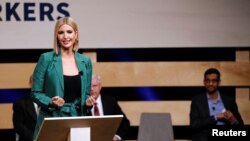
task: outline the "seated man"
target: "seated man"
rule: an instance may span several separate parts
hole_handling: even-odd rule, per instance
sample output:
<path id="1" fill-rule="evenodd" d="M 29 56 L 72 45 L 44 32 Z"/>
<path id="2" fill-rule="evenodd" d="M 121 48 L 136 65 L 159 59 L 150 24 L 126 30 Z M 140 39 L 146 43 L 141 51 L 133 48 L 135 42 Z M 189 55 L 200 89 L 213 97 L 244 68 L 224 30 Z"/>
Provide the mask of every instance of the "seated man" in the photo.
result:
<path id="1" fill-rule="evenodd" d="M 18 100 L 13 103 L 13 117 L 12 119 L 15 131 L 17 134 L 17 141 L 33 141 L 33 135 L 37 119 L 37 105 L 34 103 L 33 102 L 30 96 L 30 94 L 25 95 L 25 96 Z M 31 75 L 29 82 L 30 88 L 32 85 L 32 77 Z"/>
<path id="2" fill-rule="evenodd" d="M 215 127 L 215 125 L 225 125 L 229 126 L 234 125 L 243 125 L 243 121 L 238 109 L 235 99 L 232 98 L 224 94 L 219 91 L 219 86 L 221 81 L 220 78 L 220 73 L 217 69 L 213 68 L 210 68 L 204 72 L 204 85 L 206 89 L 206 93 L 205 91 L 204 94 L 194 96 L 191 103 L 190 120 L 190 125 L 193 130 L 193 134 L 192 137 L 193 141 L 206 141 L 208 140 L 211 133 L 211 128 Z M 218 128 L 223 126 L 217 126 L 217 128 Z"/>
<path id="3" fill-rule="evenodd" d="M 120 125 L 116 133 L 113 138 L 113 141 L 119 141 L 123 140 L 126 136 L 128 132 L 130 126 L 130 122 L 125 115 L 115 99 L 113 97 L 99 94 L 102 88 L 100 75 L 94 74 L 92 76 L 92 80 L 91 95 L 95 100 L 96 106 L 97 104 L 98 109 L 95 109 L 95 106 L 91 109 L 92 115 L 97 115 L 95 116 L 102 115 L 123 115 L 124 117 L 122 120 Z"/>

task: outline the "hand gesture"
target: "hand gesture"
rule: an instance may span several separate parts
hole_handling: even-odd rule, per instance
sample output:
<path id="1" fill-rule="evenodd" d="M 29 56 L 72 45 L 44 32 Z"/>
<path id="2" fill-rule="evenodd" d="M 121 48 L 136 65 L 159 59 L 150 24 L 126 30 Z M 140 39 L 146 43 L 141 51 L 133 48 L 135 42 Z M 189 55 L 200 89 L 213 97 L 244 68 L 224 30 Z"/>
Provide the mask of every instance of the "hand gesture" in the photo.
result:
<path id="1" fill-rule="evenodd" d="M 63 106 L 65 102 L 64 99 L 58 96 L 54 96 L 56 97 L 52 97 L 51 100 L 50 104 L 55 107 L 62 107 Z"/>
<path id="2" fill-rule="evenodd" d="M 228 120 L 232 125 L 237 123 L 237 119 L 235 117 L 232 113 L 232 112 L 228 110 L 223 113 L 226 120 Z"/>
<path id="3" fill-rule="evenodd" d="M 88 106 L 92 106 L 96 103 L 96 99 L 92 96 L 90 96 L 86 101 L 86 105 Z"/>

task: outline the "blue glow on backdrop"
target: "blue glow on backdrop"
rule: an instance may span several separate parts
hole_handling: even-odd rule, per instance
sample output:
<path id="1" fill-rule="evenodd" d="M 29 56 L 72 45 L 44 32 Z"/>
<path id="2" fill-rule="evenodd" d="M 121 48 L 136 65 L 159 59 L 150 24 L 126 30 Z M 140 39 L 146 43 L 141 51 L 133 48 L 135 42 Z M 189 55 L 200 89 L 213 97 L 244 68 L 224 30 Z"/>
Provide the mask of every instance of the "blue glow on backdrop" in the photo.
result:
<path id="1" fill-rule="evenodd" d="M 157 94 L 154 90 L 155 89 L 147 87 L 144 87 L 140 88 L 136 88 L 136 90 L 140 98 L 144 100 L 149 101 L 160 100 L 160 99 Z"/>
<path id="2" fill-rule="evenodd" d="M 5 90 L 0 90 L 0 103 L 11 103 L 17 100 L 23 96 L 27 94 L 29 94 L 29 90 L 25 89 L 3 89 Z"/>

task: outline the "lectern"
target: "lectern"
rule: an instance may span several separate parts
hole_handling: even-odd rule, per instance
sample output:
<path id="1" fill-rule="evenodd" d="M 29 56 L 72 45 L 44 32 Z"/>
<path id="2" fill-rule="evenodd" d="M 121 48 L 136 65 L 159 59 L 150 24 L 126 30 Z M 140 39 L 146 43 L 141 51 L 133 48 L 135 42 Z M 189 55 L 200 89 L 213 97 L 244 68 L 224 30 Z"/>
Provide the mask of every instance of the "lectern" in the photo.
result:
<path id="1" fill-rule="evenodd" d="M 117 130 L 123 117 L 123 115 L 113 115 L 111 116 L 89 116 L 71 117 L 45 118 L 42 123 L 36 141 L 90 141 L 111 141 Z"/>

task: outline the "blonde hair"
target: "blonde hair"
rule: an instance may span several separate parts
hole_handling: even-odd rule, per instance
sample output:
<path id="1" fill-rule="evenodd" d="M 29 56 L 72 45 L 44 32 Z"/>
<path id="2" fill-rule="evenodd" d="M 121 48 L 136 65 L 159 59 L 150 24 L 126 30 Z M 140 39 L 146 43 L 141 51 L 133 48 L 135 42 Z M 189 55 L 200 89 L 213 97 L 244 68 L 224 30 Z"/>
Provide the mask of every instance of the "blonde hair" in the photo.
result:
<path id="1" fill-rule="evenodd" d="M 54 36 L 54 50 L 56 53 L 57 55 L 58 53 L 60 48 L 60 44 L 59 44 L 57 36 L 58 36 L 58 31 L 61 26 L 65 24 L 66 24 L 72 27 L 75 32 L 77 33 L 77 37 L 73 46 L 73 51 L 77 52 L 76 51 L 78 50 L 79 46 L 79 38 L 78 27 L 75 21 L 70 17 L 65 17 L 61 18 L 57 21 L 55 25 Z"/>

